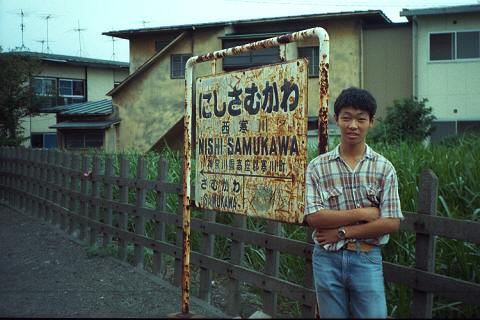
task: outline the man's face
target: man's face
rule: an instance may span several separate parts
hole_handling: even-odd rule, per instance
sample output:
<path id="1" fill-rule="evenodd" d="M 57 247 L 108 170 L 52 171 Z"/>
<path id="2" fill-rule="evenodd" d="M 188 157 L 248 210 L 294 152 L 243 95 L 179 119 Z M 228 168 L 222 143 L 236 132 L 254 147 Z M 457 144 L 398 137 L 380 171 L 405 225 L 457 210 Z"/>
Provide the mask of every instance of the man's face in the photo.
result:
<path id="1" fill-rule="evenodd" d="M 373 126 L 373 117 L 371 120 L 368 112 L 352 107 L 343 107 L 338 116 L 339 117 L 335 116 L 336 122 L 341 131 L 341 137 L 342 143 L 353 145 L 364 142 L 369 128 Z"/>

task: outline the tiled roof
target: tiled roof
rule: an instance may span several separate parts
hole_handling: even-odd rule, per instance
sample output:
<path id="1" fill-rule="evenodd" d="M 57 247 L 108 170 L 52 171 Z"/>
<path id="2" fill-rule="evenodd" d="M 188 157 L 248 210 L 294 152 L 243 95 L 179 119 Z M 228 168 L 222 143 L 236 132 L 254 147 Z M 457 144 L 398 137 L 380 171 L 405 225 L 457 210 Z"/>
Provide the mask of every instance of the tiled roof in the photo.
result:
<path id="1" fill-rule="evenodd" d="M 53 113 L 57 113 L 61 115 L 107 115 L 113 113 L 112 101 L 108 99 L 97 101 L 92 101 L 80 103 L 71 104 L 67 105 L 48 108 L 41 110 L 44 112 Z"/>

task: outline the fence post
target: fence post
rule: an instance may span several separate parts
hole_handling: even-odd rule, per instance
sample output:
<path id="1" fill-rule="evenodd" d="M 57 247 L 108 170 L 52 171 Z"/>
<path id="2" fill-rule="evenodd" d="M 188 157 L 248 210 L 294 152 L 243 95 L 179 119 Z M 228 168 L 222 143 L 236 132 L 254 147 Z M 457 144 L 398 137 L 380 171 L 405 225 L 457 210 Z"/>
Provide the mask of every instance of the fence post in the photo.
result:
<path id="1" fill-rule="evenodd" d="M 5 174 L 5 149 L 4 147 L 0 147 L 0 201 L 3 201 L 4 199 L 5 177 L 4 172 Z"/>
<path id="2" fill-rule="evenodd" d="M 183 257 L 183 191 L 179 193 L 177 198 L 178 204 L 176 224 L 176 239 L 175 244 L 179 253 L 175 255 L 174 274 L 174 285 L 180 287 L 182 284 L 182 279 L 183 265 L 182 261 Z M 180 178 L 179 182 L 182 183 L 184 173 L 182 169 L 180 173 Z M 180 168 L 183 168 L 183 156 L 181 158 Z"/>
<path id="3" fill-rule="evenodd" d="M 53 167 L 55 160 L 55 155 L 53 149 L 47 150 L 47 161 L 46 165 L 48 169 L 47 170 L 47 194 L 46 199 L 53 202 L 56 196 L 54 185 L 55 181 L 55 171 Z M 54 220 L 54 214 L 53 209 L 50 205 L 46 205 L 46 221 L 50 223 Z"/>
<path id="4" fill-rule="evenodd" d="M 48 194 L 48 155 L 47 150 L 41 150 L 40 153 L 40 164 L 39 162 L 41 180 L 40 178 L 40 193 L 41 203 L 39 204 L 40 210 L 40 218 L 45 221 L 47 220 L 47 210 L 46 201 Z"/>
<path id="5" fill-rule="evenodd" d="M 124 154 L 121 153 L 119 161 L 120 162 L 119 169 L 120 179 L 124 179 L 128 178 L 128 163 L 126 158 Z M 125 261 L 127 256 L 127 243 L 123 237 L 119 236 L 118 243 L 118 257 L 121 261 Z M 119 183 L 119 201 L 122 205 L 128 203 L 128 187 L 123 181 Z M 126 212 L 122 211 L 119 214 L 119 218 L 118 227 L 123 230 L 127 230 L 128 222 L 128 216 Z"/>
<path id="6" fill-rule="evenodd" d="M 162 256 L 161 251 L 157 249 L 154 249 L 153 264 L 153 269 L 152 267 L 153 274 L 158 275 L 163 271 L 164 267 L 164 262 Z M 157 181 L 162 183 L 167 181 L 168 166 L 168 162 L 164 159 L 159 159 L 157 166 Z M 157 241 L 165 241 L 165 223 L 156 219 L 155 223 L 154 238 Z M 162 212 L 166 212 L 166 193 L 161 189 L 157 188 L 156 209 L 157 210 Z"/>
<path id="7" fill-rule="evenodd" d="M 136 206 L 135 213 L 137 214 L 135 217 L 135 233 L 141 236 L 145 236 L 145 217 L 141 214 L 139 209 L 143 208 L 145 203 L 146 191 L 141 185 L 140 181 L 144 181 L 146 174 L 146 169 L 145 160 L 143 156 L 139 156 L 137 161 L 136 194 Z M 144 248 L 141 244 L 135 243 L 134 248 L 134 265 L 140 268 L 143 268 L 144 260 Z"/>
<path id="8" fill-rule="evenodd" d="M 14 150 L 14 175 L 15 173 L 14 180 L 15 181 L 14 188 L 14 206 L 18 209 L 20 209 L 21 205 L 20 206 L 21 200 L 21 194 L 15 190 L 20 190 L 21 188 L 20 168 L 20 164 L 18 160 L 19 158 L 19 147 L 15 147 Z"/>
<path id="9" fill-rule="evenodd" d="M 229 284 L 228 282 L 229 291 L 227 299 L 227 314 L 236 316 L 240 313 L 241 307 L 240 282 L 238 279 L 234 278 L 229 273 Z M 241 266 L 243 261 L 244 253 L 244 243 L 237 240 L 232 239 L 231 252 L 231 262 L 232 264 Z M 233 220 L 232 226 L 237 228 L 242 229 L 246 228 L 246 216 L 240 215 L 235 214 Z"/>
<path id="10" fill-rule="evenodd" d="M 438 179 L 434 172 L 429 169 L 422 172 L 420 178 L 420 182 L 418 204 L 418 213 L 428 215 L 436 215 L 436 207 L 438 192 Z M 415 268 L 423 271 L 434 272 L 435 266 L 435 236 L 430 234 L 422 233 L 416 233 Z M 432 318 L 433 295 L 434 294 L 413 289 L 412 316 L 415 318 Z M 420 229 L 423 229 L 420 224 Z"/>
<path id="11" fill-rule="evenodd" d="M 71 156 L 67 152 L 63 151 L 62 154 L 62 162 L 60 163 L 61 167 L 59 171 L 61 172 L 61 186 L 62 190 L 61 195 L 61 207 L 68 209 L 69 199 L 69 187 L 68 189 L 69 184 L 67 172 L 71 164 Z M 67 222 L 72 218 L 67 212 L 66 214 L 64 210 L 60 217 L 60 226 L 61 230 L 66 231 L 67 227 Z"/>
<path id="12" fill-rule="evenodd" d="M 73 171 L 70 171 L 70 191 L 74 192 L 78 192 L 78 181 L 80 181 L 78 174 L 75 173 L 75 170 L 78 170 L 80 166 L 80 157 L 74 154 L 71 158 L 70 164 L 69 168 Z M 75 195 L 69 198 L 68 209 L 72 212 L 77 212 L 77 203 L 79 203 L 78 199 Z M 68 231 L 67 229 L 68 234 L 73 234 L 75 230 L 75 218 L 71 217 L 68 224 Z"/>
<path id="13" fill-rule="evenodd" d="M 25 213 L 26 211 L 27 213 L 27 203 L 29 187 L 28 178 L 28 170 L 26 149 L 24 148 L 19 148 L 19 157 L 18 161 L 20 168 L 19 172 L 20 182 L 20 190 L 24 192 L 20 194 L 21 198 L 20 206 L 20 210 Z"/>
<path id="14" fill-rule="evenodd" d="M 63 185 L 62 178 L 62 170 L 61 172 L 62 167 L 61 162 L 62 164 L 62 153 L 57 150 L 54 153 L 55 162 L 54 163 L 54 187 L 56 195 L 53 200 L 53 202 L 60 206 L 62 205 L 62 183 Z M 53 225 L 60 227 L 62 216 L 61 210 L 55 210 L 54 219 Z"/>
<path id="15" fill-rule="evenodd" d="M 211 302 L 211 292 L 212 270 L 201 265 L 200 270 L 200 280 L 199 297 L 209 303 Z M 201 246 L 200 250 L 201 254 L 209 256 L 213 256 L 214 252 L 214 244 L 215 236 L 206 232 L 202 230 Z M 211 210 L 207 210 L 203 212 L 203 220 L 210 222 L 215 222 L 216 212 Z"/>
<path id="16" fill-rule="evenodd" d="M 314 288 L 313 269 L 312 258 L 311 254 L 305 258 L 305 268 L 304 283 L 305 287 L 310 288 Z M 317 317 L 316 310 L 316 303 L 313 307 L 304 303 L 302 306 L 302 318 L 308 318 Z M 306 236 L 307 237 L 306 242 L 309 244 L 315 244 L 312 238 L 312 234 L 315 229 L 311 227 L 307 227 Z M 316 298 L 315 301 L 316 302 Z"/>
<path id="17" fill-rule="evenodd" d="M 113 175 L 113 160 L 111 155 L 108 155 L 105 159 L 105 169 L 104 174 L 105 178 L 111 178 Z M 113 186 L 110 182 L 105 182 L 104 187 L 104 198 L 109 201 L 113 200 Z M 110 206 L 105 209 L 104 214 L 104 223 L 109 226 L 113 225 L 112 224 L 112 209 Z M 106 247 L 110 245 L 112 236 L 106 231 L 103 236 L 103 246 Z"/>
<path id="18" fill-rule="evenodd" d="M 272 276 L 278 277 L 279 269 L 279 261 L 280 255 L 279 251 L 266 248 L 265 274 Z M 277 309 L 277 294 L 272 291 L 264 290 L 263 299 L 263 308 L 265 312 L 274 318 L 276 317 Z M 276 221 L 266 221 L 265 233 L 278 236 L 280 234 L 280 230 L 281 224 Z"/>
<path id="19" fill-rule="evenodd" d="M 91 197 L 92 197 L 91 201 L 90 218 L 95 221 L 99 221 L 99 206 L 97 201 L 99 200 L 99 182 L 98 177 L 100 173 L 100 160 L 98 155 L 93 155 L 93 162 L 91 192 Z M 89 242 L 90 246 L 95 246 L 97 241 L 97 235 L 98 231 L 96 226 L 90 224 Z"/>
<path id="20" fill-rule="evenodd" d="M 89 171 L 89 166 L 88 164 L 89 160 L 87 155 L 83 154 L 82 157 L 82 174 L 80 190 L 82 197 L 80 201 L 80 214 L 85 217 L 89 216 L 88 215 L 88 200 L 86 199 L 88 196 L 88 179 Z M 83 241 L 86 237 L 86 224 L 81 219 L 80 226 L 79 239 Z"/>
<path id="21" fill-rule="evenodd" d="M 26 207 L 27 214 L 33 216 L 33 203 L 34 199 L 33 198 L 35 186 L 35 170 L 34 157 L 34 153 L 33 149 L 26 149 L 27 151 L 27 157 L 28 161 L 27 172 L 28 182 L 27 184 L 28 194 L 27 209 Z"/>
<path id="22" fill-rule="evenodd" d="M 32 191 L 32 216 L 39 218 L 39 205 L 38 198 L 40 195 L 40 184 L 41 172 L 40 163 L 41 159 L 40 155 L 40 151 L 32 148 L 32 182 L 33 186 Z"/>

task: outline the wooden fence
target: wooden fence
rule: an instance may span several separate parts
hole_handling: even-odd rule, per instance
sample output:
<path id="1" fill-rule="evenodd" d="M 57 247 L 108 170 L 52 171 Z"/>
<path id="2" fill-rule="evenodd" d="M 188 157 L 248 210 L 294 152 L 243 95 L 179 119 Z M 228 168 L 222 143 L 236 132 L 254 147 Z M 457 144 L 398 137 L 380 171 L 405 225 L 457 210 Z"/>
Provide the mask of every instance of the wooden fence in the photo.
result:
<path id="1" fill-rule="evenodd" d="M 167 182 L 168 165 L 165 160 L 159 160 L 157 167 L 158 173 L 154 180 L 147 179 L 145 159 L 140 156 L 137 161 L 136 176 L 129 176 L 129 163 L 124 155 L 118 157 L 118 175 L 114 174 L 114 162 L 112 157 L 88 156 L 55 151 L 2 147 L 0 151 L 0 199 L 8 205 L 56 225 L 69 234 L 74 235 L 90 244 L 107 247 L 115 243 L 119 260 L 126 260 L 133 243 L 132 264 L 141 268 L 145 267 L 146 252 L 153 252 L 149 256 L 152 273 L 158 275 L 164 272 L 167 259 L 174 260 L 174 285 L 181 285 L 182 260 L 182 232 L 181 205 L 173 212 L 167 208 L 168 201 L 182 204 L 181 185 Z M 199 269 L 199 283 L 197 296 L 211 303 L 213 273 L 224 276 L 227 282 L 227 313 L 234 316 L 240 314 L 241 284 L 246 283 L 260 291 L 263 298 L 263 312 L 276 316 L 280 296 L 300 303 L 303 317 L 311 318 L 315 311 L 315 294 L 312 288 L 312 275 L 311 256 L 313 248 L 311 240 L 299 241 L 281 237 L 281 223 L 266 221 L 263 233 L 246 228 L 247 220 L 245 216 L 234 215 L 231 224 L 216 222 L 216 212 L 203 211 L 200 217 L 191 219 L 192 232 L 197 232 L 200 236 L 199 249 L 191 251 L 191 264 Z M 400 229 L 416 233 L 415 267 L 410 267 L 384 262 L 385 280 L 405 285 L 413 289 L 412 316 L 426 318 L 432 317 L 433 295 L 480 306 L 480 284 L 434 274 L 435 250 L 435 237 L 440 236 L 480 244 L 480 223 L 446 218 L 436 216 L 438 180 L 433 172 L 427 170 L 421 175 L 417 213 L 404 212 L 405 218 Z M 302 283 L 279 277 L 280 254 L 299 257 L 304 265 L 304 275 Z M 248 268 L 245 262 L 245 249 L 248 244 L 258 247 L 265 251 L 265 263 L 261 271 Z M 231 241 L 229 259 L 221 259 L 214 256 L 214 243 L 221 238 Z M 154 192 L 155 206 L 146 207 L 146 196 Z M 173 240 L 167 234 L 173 227 L 175 236 Z"/>

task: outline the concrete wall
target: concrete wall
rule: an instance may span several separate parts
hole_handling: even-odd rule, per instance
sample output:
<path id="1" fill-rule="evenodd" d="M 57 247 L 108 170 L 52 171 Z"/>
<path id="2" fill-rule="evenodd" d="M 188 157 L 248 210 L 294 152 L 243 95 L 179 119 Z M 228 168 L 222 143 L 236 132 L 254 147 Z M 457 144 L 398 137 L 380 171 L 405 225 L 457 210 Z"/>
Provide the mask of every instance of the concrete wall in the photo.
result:
<path id="1" fill-rule="evenodd" d="M 377 118 L 385 118 L 387 107 L 392 106 L 395 99 L 403 99 L 412 97 L 412 46 L 411 25 L 407 24 L 402 24 L 394 27 L 368 29 L 364 30 L 363 36 L 364 42 L 364 88 L 370 91 L 376 99 L 377 103 Z"/>
<path id="2" fill-rule="evenodd" d="M 434 115 L 440 120 L 456 121 L 469 120 L 480 120 L 480 59 L 441 61 L 429 61 L 429 34 L 435 32 L 470 31 L 480 31 L 480 13 L 473 14 L 453 14 L 437 16 L 418 16 L 418 68 L 417 72 L 418 82 L 418 97 L 429 99 L 428 105 L 432 107 Z"/>
<path id="3" fill-rule="evenodd" d="M 193 51 L 196 54 L 204 53 L 207 48 L 218 47 L 219 40 L 216 32 L 224 32 L 217 30 L 213 34 L 201 32 L 186 36 L 161 56 L 150 69 L 146 70 L 133 81 L 113 96 L 113 104 L 118 107 L 119 115 L 122 120 L 120 126 L 119 150 L 137 150 L 141 152 L 146 152 L 162 137 L 167 133 L 169 129 L 183 117 L 184 109 L 184 79 L 171 79 L 170 64 L 170 58 L 172 54 L 192 54 L 192 44 L 198 44 Z M 208 65 L 195 67 L 194 72 L 195 77 L 208 71 L 212 68 Z M 154 42 L 157 37 L 142 37 L 144 41 Z M 137 53 L 134 58 L 138 67 L 141 55 Z M 149 48 L 147 44 L 141 43 L 139 48 Z M 148 59 L 145 54 L 142 59 Z M 216 70 L 220 70 L 221 66 Z"/>

